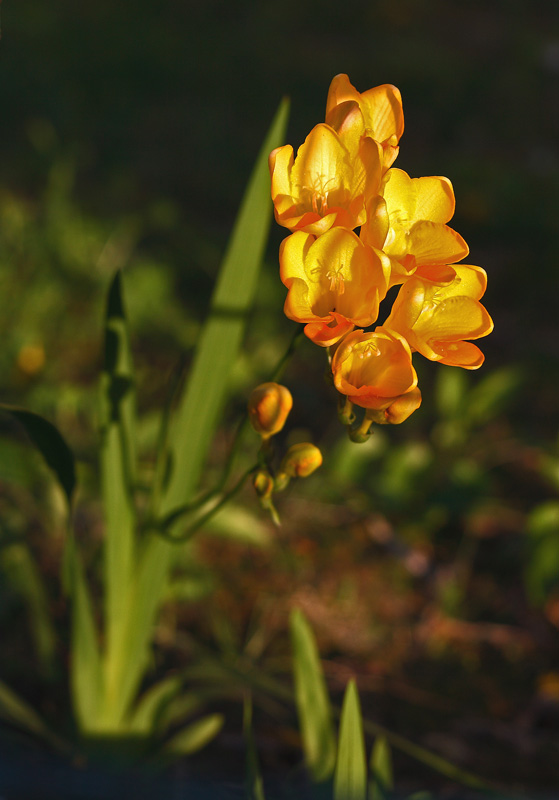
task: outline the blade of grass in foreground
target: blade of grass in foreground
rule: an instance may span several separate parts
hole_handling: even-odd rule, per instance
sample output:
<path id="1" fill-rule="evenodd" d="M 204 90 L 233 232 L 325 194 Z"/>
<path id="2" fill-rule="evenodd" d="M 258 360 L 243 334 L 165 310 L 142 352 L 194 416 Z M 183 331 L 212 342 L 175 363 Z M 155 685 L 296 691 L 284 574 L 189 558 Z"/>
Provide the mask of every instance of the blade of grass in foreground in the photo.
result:
<path id="1" fill-rule="evenodd" d="M 268 153 L 284 139 L 289 104 L 284 100 L 277 112 L 251 177 L 222 267 L 211 305 L 211 312 L 200 337 L 189 378 L 170 424 L 170 482 L 163 487 L 163 498 L 159 513 L 164 515 L 192 499 L 226 395 L 231 368 L 238 354 L 248 312 L 253 304 L 257 278 L 271 218 L 271 207 L 267 161 Z M 149 535 L 141 554 L 125 612 L 126 623 L 121 648 L 127 659 L 127 667 L 121 673 L 122 678 L 119 699 L 124 710 L 128 707 L 137 689 L 147 662 L 155 617 L 164 593 L 174 546 L 156 535 Z M 167 467 L 160 463 L 159 467 L 166 475 Z"/>
<path id="2" fill-rule="evenodd" d="M 295 694 L 306 764 L 315 781 L 319 782 L 328 779 L 334 771 L 336 755 L 336 746 L 331 707 L 318 651 L 312 630 L 302 612 L 297 609 L 292 612 L 290 619 L 290 628 L 292 645 Z"/>
<path id="3" fill-rule="evenodd" d="M 366 800 L 367 790 L 367 769 L 362 719 L 357 687 L 353 679 L 348 682 L 341 711 L 338 751 L 334 781 L 334 800 Z"/>

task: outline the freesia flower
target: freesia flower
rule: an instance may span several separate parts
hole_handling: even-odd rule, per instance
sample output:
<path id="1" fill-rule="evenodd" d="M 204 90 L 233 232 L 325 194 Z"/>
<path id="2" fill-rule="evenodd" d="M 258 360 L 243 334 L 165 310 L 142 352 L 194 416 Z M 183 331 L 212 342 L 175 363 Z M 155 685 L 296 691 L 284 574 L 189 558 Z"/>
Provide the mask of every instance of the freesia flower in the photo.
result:
<path id="1" fill-rule="evenodd" d="M 269 158 L 272 188 L 272 197 L 277 222 L 293 231 L 300 230 L 317 235 L 323 234 L 333 226 L 338 226 L 353 229 L 364 223 L 366 201 L 377 192 L 380 185 L 382 160 L 382 149 L 375 140 L 365 137 L 345 143 L 333 128 L 325 124 L 318 124 L 311 132 L 299 150 L 295 159 L 292 146 L 288 145 L 274 149 Z"/>
<path id="2" fill-rule="evenodd" d="M 347 74 L 338 74 L 332 81 L 328 92 L 325 122 L 339 132 L 343 140 L 355 139 L 365 135 L 379 142 L 383 150 L 383 168 L 387 169 L 394 161 L 398 153 L 398 143 L 404 128 L 404 121 L 400 91 L 394 85 L 386 84 L 375 87 L 360 94 L 350 82 Z"/>
<path id="3" fill-rule="evenodd" d="M 350 402 L 367 409 L 379 411 L 387 409 L 399 398 L 415 389 L 417 385 L 417 375 L 412 365 L 411 350 L 406 340 L 398 333 L 383 326 L 370 333 L 365 333 L 361 330 L 356 330 L 346 336 L 335 351 L 332 362 L 332 369 L 335 385 L 340 393 L 347 396 Z"/>
<path id="4" fill-rule="evenodd" d="M 454 215 L 455 199 L 451 182 L 446 178 L 437 176 L 412 178 L 400 169 L 392 168 L 386 174 L 380 195 L 369 201 L 367 220 L 360 233 L 362 240 L 371 246 L 381 249 L 390 257 L 392 264 L 391 286 L 404 282 L 419 266 L 452 264 L 467 256 L 469 249 L 463 238 L 446 224 Z"/>
<path id="5" fill-rule="evenodd" d="M 484 356 L 478 347 L 465 339 L 477 339 L 490 333 L 493 328 L 493 323 L 487 311 L 479 301 L 486 289 L 486 272 L 479 267 L 467 265 L 421 267 L 401 288 L 385 325 L 404 336 L 412 348 L 431 360 L 468 369 L 476 369 L 484 362 Z"/>
<path id="6" fill-rule="evenodd" d="M 353 232 L 340 228 L 333 228 L 319 238 L 299 230 L 283 241 L 280 248 L 280 278 L 288 290 L 284 311 L 289 318 L 306 324 L 305 333 L 311 340 L 322 346 L 331 346 L 356 326 L 369 326 L 377 320 L 380 302 L 386 295 L 390 271 L 389 259 L 382 253 L 364 245 Z"/>

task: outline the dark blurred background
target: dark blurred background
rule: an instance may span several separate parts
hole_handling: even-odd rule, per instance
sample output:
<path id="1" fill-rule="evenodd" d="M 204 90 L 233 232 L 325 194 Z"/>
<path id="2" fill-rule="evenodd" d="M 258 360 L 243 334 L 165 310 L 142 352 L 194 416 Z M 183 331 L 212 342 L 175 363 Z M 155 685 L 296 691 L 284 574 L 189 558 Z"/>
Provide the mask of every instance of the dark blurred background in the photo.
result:
<path id="1" fill-rule="evenodd" d="M 4 400 L 24 404 L 56 421 L 85 465 L 93 463 L 102 307 L 113 270 L 123 267 L 138 374 L 145 450 L 153 444 L 156 418 L 174 363 L 194 345 L 248 174 L 281 96 L 290 95 L 292 106 L 287 141 L 297 147 L 322 116 L 332 76 L 345 71 L 360 92 L 387 81 L 402 91 L 406 127 L 396 165 L 414 176 L 445 175 L 453 182 L 458 206 L 452 224 L 471 246 L 467 262 L 486 268 L 489 286 L 484 302 L 495 320 L 495 332 L 479 343 L 488 358 L 478 374 L 418 364 L 425 404 L 401 430 L 382 431 L 364 451 L 343 442 L 315 348 L 304 346 L 286 378 L 296 398 L 294 422 L 325 446 L 325 472 L 285 500 L 279 546 L 248 557 L 234 543 L 201 545 L 202 560 L 215 604 L 184 611 L 179 625 L 201 625 L 205 635 L 241 637 L 248 618 L 260 620 L 263 656 L 284 631 L 288 604 L 303 605 L 330 660 L 330 681 L 341 690 L 349 672 L 357 670 L 374 716 L 490 777 L 536 786 L 554 784 L 559 730 L 559 456 L 557 451 L 559 187 L 559 6 L 550 0 L 334 2 L 108 1 L 20 0 L 2 4 L 1 77 L 0 285 L 2 289 L 0 384 Z M 250 386 L 266 377 L 293 330 L 281 312 L 285 292 L 277 276 L 277 247 L 285 232 L 274 226 L 244 357 L 234 371 L 233 412 L 241 409 Z M 3 511 L 13 518 L 31 483 L 10 433 L 3 442 Z M 1 665 L 7 677 L 38 698 L 42 695 L 20 668 L 21 646 L 13 641 Z M 10 614 L 21 611 L 16 588 L 3 590 Z M 55 579 L 57 564 L 37 546 L 44 567 Z M 85 510 L 83 525 L 98 523 L 99 512 Z M 40 531 L 40 503 L 30 507 Z"/>

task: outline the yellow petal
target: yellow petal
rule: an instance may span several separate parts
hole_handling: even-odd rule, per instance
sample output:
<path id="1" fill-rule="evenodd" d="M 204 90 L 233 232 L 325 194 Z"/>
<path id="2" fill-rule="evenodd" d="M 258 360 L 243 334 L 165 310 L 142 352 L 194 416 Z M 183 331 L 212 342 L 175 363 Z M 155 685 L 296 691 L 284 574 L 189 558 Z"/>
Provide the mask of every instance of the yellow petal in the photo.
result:
<path id="1" fill-rule="evenodd" d="M 427 177 L 412 179 L 402 170 L 393 167 L 387 172 L 382 193 L 386 201 L 392 228 L 397 226 L 408 231 L 414 223 L 425 220 L 444 224 L 450 220 L 454 212 L 455 203 L 453 190 L 449 180 L 441 177 Z"/>
<path id="2" fill-rule="evenodd" d="M 421 221 L 414 224 L 409 233 L 408 239 L 407 250 L 415 256 L 417 266 L 426 265 L 442 265 L 453 264 L 468 255 L 469 249 L 463 238 L 455 231 L 446 225 L 429 221 Z"/>

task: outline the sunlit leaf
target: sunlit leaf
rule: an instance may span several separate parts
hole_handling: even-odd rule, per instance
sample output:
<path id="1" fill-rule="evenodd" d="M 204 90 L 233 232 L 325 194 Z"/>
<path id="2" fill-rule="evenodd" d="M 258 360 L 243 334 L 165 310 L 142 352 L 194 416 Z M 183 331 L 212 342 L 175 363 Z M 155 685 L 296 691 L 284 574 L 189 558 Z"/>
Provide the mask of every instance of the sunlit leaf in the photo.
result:
<path id="1" fill-rule="evenodd" d="M 287 117 L 287 103 L 283 102 L 275 117 L 251 177 L 222 267 L 212 301 L 210 315 L 204 326 L 187 383 L 170 426 L 169 438 L 170 480 L 164 488 L 163 500 L 159 511 L 162 516 L 192 500 L 226 394 L 231 367 L 240 347 L 246 320 L 253 303 L 258 273 L 271 217 L 267 160 L 269 151 L 283 142 Z M 129 666 L 121 678 L 118 702 L 126 707 L 131 701 L 137 689 L 146 666 L 155 617 L 165 591 L 175 546 L 155 535 L 146 538 L 125 612 L 126 630 L 121 639 L 121 647 Z M 161 460 L 158 468 L 167 474 L 166 459 Z"/>
<path id="2" fill-rule="evenodd" d="M 293 610 L 290 619 L 290 627 L 293 655 L 293 665 L 296 701 L 306 763 L 315 781 L 327 780 L 333 773 L 336 756 L 336 747 L 332 713 L 325 680 L 315 639 L 309 624 L 300 610 Z"/>

